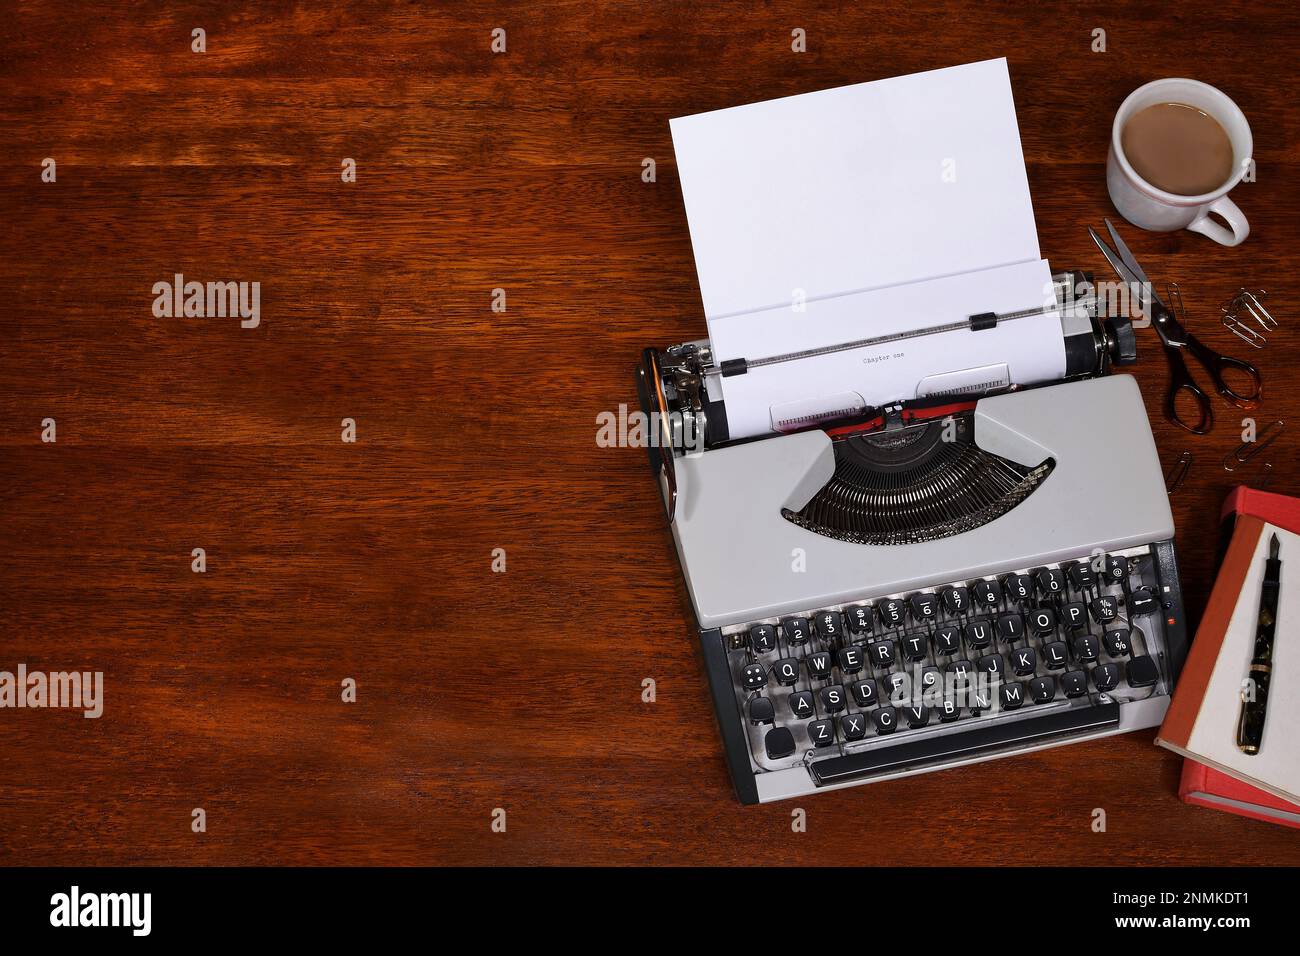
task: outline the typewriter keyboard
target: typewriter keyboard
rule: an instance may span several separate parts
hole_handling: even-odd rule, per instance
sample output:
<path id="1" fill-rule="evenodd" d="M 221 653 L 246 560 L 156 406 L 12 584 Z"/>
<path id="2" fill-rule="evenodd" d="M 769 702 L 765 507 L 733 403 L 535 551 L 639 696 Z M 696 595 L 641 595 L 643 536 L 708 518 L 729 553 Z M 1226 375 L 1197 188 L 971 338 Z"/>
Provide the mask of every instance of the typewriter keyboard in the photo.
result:
<path id="1" fill-rule="evenodd" d="M 1118 723 L 1119 703 L 1169 692 L 1161 638 L 1165 608 L 1149 548 L 1133 548 L 1054 565 L 769 620 L 727 630 L 722 635 L 754 765 L 771 771 L 805 763 L 819 784 Z"/>

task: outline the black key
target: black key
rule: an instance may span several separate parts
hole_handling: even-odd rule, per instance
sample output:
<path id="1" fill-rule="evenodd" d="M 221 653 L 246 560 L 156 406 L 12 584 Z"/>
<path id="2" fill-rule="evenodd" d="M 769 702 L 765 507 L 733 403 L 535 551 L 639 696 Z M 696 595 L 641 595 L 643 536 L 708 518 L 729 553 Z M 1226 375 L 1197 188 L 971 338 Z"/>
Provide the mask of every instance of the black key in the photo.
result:
<path id="1" fill-rule="evenodd" d="M 928 655 L 928 637 L 923 633 L 914 633 L 902 637 L 901 644 L 905 657 L 910 661 L 920 661 L 926 659 Z"/>
<path id="2" fill-rule="evenodd" d="M 749 709 L 749 720 L 756 725 L 773 723 L 775 716 L 775 711 L 772 699 L 768 697 L 761 696 L 750 699 L 748 703 Z"/>
<path id="3" fill-rule="evenodd" d="M 773 671 L 778 683 L 784 686 L 792 686 L 797 683 L 800 675 L 800 664 L 797 659 L 785 658 L 777 661 L 773 667 Z"/>
<path id="4" fill-rule="evenodd" d="M 933 619 L 937 612 L 937 602 L 934 593 L 923 592 L 912 595 L 909 601 L 913 615 L 918 621 L 927 622 Z"/>
<path id="5" fill-rule="evenodd" d="M 910 678 L 904 673 L 890 673 L 883 679 L 887 697 L 891 703 L 899 703 L 905 701 L 910 695 Z"/>
<path id="6" fill-rule="evenodd" d="M 923 704 L 913 704 L 903 709 L 908 722 L 909 728 L 916 729 L 924 727 L 928 724 L 930 716 L 929 708 Z"/>
<path id="7" fill-rule="evenodd" d="M 1106 631 L 1103 636 L 1103 644 L 1110 657 L 1119 658 L 1131 655 L 1132 647 L 1129 628 L 1122 627 Z"/>
<path id="8" fill-rule="evenodd" d="M 1089 623 L 1086 608 L 1082 603 L 1072 602 L 1061 605 L 1060 612 L 1060 619 L 1065 626 L 1074 631 L 1086 629 Z"/>
<path id="9" fill-rule="evenodd" d="M 1100 653 L 1100 645 L 1096 637 L 1090 634 L 1085 634 L 1076 638 L 1074 642 L 1074 651 L 1076 660 L 1085 663 L 1094 663 L 1098 660 Z"/>
<path id="10" fill-rule="evenodd" d="M 1158 668 L 1152 657 L 1144 655 L 1133 658 L 1127 662 L 1127 679 L 1130 686 L 1136 688 L 1143 688 L 1153 686 L 1158 678 Z"/>
<path id="11" fill-rule="evenodd" d="M 1036 574 L 1036 581 L 1039 592 L 1045 597 L 1055 597 L 1065 591 L 1065 577 L 1059 568 L 1043 568 Z"/>
<path id="12" fill-rule="evenodd" d="M 834 714 L 846 709 L 846 700 L 843 687 L 839 685 L 831 685 L 820 690 L 819 695 L 824 711 L 829 714 Z"/>
<path id="13" fill-rule="evenodd" d="M 792 714 L 797 718 L 805 718 L 813 716 L 816 712 L 812 692 L 808 691 L 800 691 L 789 696 L 789 706 Z"/>
<path id="14" fill-rule="evenodd" d="M 1129 614 L 1130 618 L 1154 612 L 1158 606 L 1157 598 L 1150 587 L 1142 587 L 1133 590 L 1129 597 Z"/>
<path id="15" fill-rule="evenodd" d="M 963 686 L 969 681 L 973 672 L 973 668 L 969 660 L 962 659 L 948 663 L 946 669 L 947 673 L 951 675 L 951 679 L 956 686 Z"/>
<path id="16" fill-rule="evenodd" d="M 854 682 L 850 686 L 850 691 L 857 705 L 862 708 L 873 706 L 878 702 L 878 690 L 876 681 L 871 678 Z"/>
<path id="17" fill-rule="evenodd" d="M 980 619 L 966 624 L 963 629 L 966 646 L 971 649 L 977 650 L 985 648 L 991 645 L 993 638 L 993 631 L 987 620 Z"/>
<path id="18" fill-rule="evenodd" d="M 1107 554 L 1105 558 L 1105 575 L 1108 581 L 1113 584 L 1122 584 L 1126 586 L 1129 572 L 1128 560 L 1124 557 Z"/>
<path id="19" fill-rule="evenodd" d="M 1109 595 L 1103 595 L 1089 603 L 1089 610 L 1094 620 L 1100 624 L 1110 623 L 1117 617 L 1119 609 L 1119 603 L 1116 597 Z"/>
<path id="20" fill-rule="evenodd" d="M 795 740 L 790 730 L 785 727 L 774 727 L 765 734 L 765 747 L 768 758 L 774 760 L 790 756 L 795 752 L 796 746 Z"/>
<path id="21" fill-rule="evenodd" d="M 782 630 L 788 643 L 795 645 L 801 645 L 807 642 L 811 633 L 811 627 L 808 619 L 800 617 L 786 618 L 781 623 Z"/>
<path id="22" fill-rule="evenodd" d="M 970 590 L 976 605 L 987 610 L 994 610 L 1000 605 L 1002 598 L 1002 590 L 1000 585 L 997 581 L 987 580 L 981 580 L 974 583 Z"/>
<path id="23" fill-rule="evenodd" d="M 961 649 L 960 629 L 955 626 L 946 626 L 936 629 L 934 637 L 935 654 L 943 656 L 959 653 Z"/>
<path id="24" fill-rule="evenodd" d="M 1061 678 L 1061 687 L 1068 698 L 1076 698 L 1086 695 L 1087 691 L 1088 679 L 1086 672 L 1079 670 L 1066 672 Z"/>
<path id="25" fill-rule="evenodd" d="M 960 719 L 961 714 L 961 710 L 954 699 L 950 697 L 946 697 L 941 700 L 939 707 L 939 716 L 940 722 L 945 723 L 952 722 Z"/>
<path id="26" fill-rule="evenodd" d="M 976 663 L 976 667 L 979 672 L 991 675 L 994 675 L 1000 679 L 1003 673 L 1003 660 L 1001 656 L 996 654 L 992 655 L 987 655 L 978 659 Z"/>
<path id="27" fill-rule="evenodd" d="M 749 631 L 750 645 L 756 652 L 763 653 L 774 651 L 777 647 L 776 626 L 769 624 L 757 624 L 752 626 Z"/>
<path id="28" fill-rule="evenodd" d="M 834 645 L 842 635 L 844 629 L 841 615 L 834 611 L 824 611 L 818 613 L 813 620 L 815 632 L 822 640 Z"/>
<path id="29" fill-rule="evenodd" d="M 840 729 L 845 740 L 850 741 L 860 740 L 865 736 L 866 726 L 866 716 L 860 713 L 849 713 L 840 718 Z"/>
<path id="30" fill-rule="evenodd" d="M 1096 578 L 1094 570 L 1088 561 L 1079 561 L 1071 564 L 1066 571 L 1071 583 L 1078 590 L 1087 590 L 1094 586 Z"/>
<path id="31" fill-rule="evenodd" d="M 1037 654 L 1033 647 L 1025 647 L 1014 650 L 1009 654 L 1014 672 L 1018 676 L 1029 676 L 1035 673 L 1037 662 Z"/>
<path id="32" fill-rule="evenodd" d="M 872 633 L 874 614 L 871 605 L 861 604 L 845 608 L 844 613 L 845 622 L 850 633 L 861 636 Z"/>
<path id="33" fill-rule="evenodd" d="M 895 646 L 893 640 L 877 640 L 868 646 L 873 664 L 878 667 L 885 668 L 892 666 L 895 660 Z"/>
<path id="34" fill-rule="evenodd" d="M 1034 579 L 1028 574 L 1016 574 L 1006 577 L 1003 583 L 1004 591 L 1012 600 L 1023 604 L 1033 599 L 1035 588 Z"/>
<path id="35" fill-rule="evenodd" d="M 923 668 L 921 678 L 922 698 L 928 701 L 943 691 L 942 671 L 936 666 L 931 665 Z"/>
<path id="36" fill-rule="evenodd" d="M 768 673 L 761 663 L 752 663 L 745 666 L 742 673 L 743 683 L 746 689 L 751 690 L 757 690 L 766 686 Z"/>
<path id="37" fill-rule="evenodd" d="M 968 699 L 969 708 L 972 716 L 976 717 L 980 716 L 983 712 L 991 708 L 992 700 L 991 694 L 988 688 L 977 686 L 970 693 Z"/>
<path id="38" fill-rule="evenodd" d="M 961 586 L 952 586 L 944 589 L 940 592 L 940 598 L 943 605 L 949 614 L 963 614 L 970 608 L 970 595 L 966 588 Z"/>
<path id="39" fill-rule="evenodd" d="M 1042 646 L 1044 666 L 1051 670 L 1062 670 L 1067 666 L 1068 660 L 1067 645 L 1061 641 L 1046 643 Z"/>
<path id="40" fill-rule="evenodd" d="M 1037 704 L 1043 704 L 1051 702 L 1055 698 L 1056 686 L 1054 678 L 1050 676 L 1043 676 L 1030 681 L 1030 697 Z"/>
<path id="41" fill-rule="evenodd" d="M 858 645 L 850 645 L 840 649 L 837 653 L 837 661 L 841 671 L 847 674 L 855 674 L 863 669 L 865 662 L 862 648 Z"/>
<path id="42" fill-rule="evenodd" d="M 1105 663 L 1094 667 L 1091 674 L 1094 685 L 1099 692 L 1108 692 L 1115 689 L 1121 677 L 1119 665 L 1114 663 Z"/>
<path id="43" fill-rule="evenodd" d="M 818 652 L 809 655 L 804 659 L 810 676 L 815 679 L 825 679 L 830 677 L 833 665 L 833 658 L 829 652 Z"/>
<path id="44" fill-rule="evenodd" d="M 835 734 L 834 723 L 827 719 L 812 720 L 808 725 L 808 734 L 811 744 L 815 747 L 832 746 L 835 742 Z"/>
<path id="45" fill-rule="evenodd" d="M 1002 642 L 1008 644 L 1015 644 L 1024 637 L 1024 623 L 1020 614 L 1013 613 L 1000 615 L 997 620 L 996 625 L 997 634 Z"/>
<path id="46" fill-rule="evenodd" d="M 890 705 L 878 709 L 870 714 L 875 725 L 877 734 L 886 735 L 894 732 L 897 728 L 898 715 L 896 709 Z"/>
<path id="47" fill-rule="evenodd" d="M 1024 689 L 1021 683 L 1012 681 L 1001 685 L 999 692 L 1002 709 L 1013 710 L 1019 708 L 1024 701 Z"/>
<path id="48" fill-rule="evenodd" d="M 899 599 L 890 599 L 876 604 L 882 623 L 887 627 L 897 627 L 903 623 L 905 616 L 905 603 Z"/>
<path id="49" fill-rule="evenodd" d="M 1039 637 L 1046 637 L 1054 633 L 1056 625 L 1056 617 L 1054 611 L 1050 608 L 1040 608 L 1029 612 L 1029 625 L 1032 632 Z"/>

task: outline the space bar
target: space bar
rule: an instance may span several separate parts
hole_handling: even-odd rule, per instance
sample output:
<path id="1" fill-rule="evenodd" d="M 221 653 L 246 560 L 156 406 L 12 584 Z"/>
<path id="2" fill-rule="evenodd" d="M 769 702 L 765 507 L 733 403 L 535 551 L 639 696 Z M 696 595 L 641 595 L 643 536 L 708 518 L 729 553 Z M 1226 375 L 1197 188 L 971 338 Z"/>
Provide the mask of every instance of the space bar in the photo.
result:
<path id="1" fill-rule="evenodd" d="M 1119 721 L 1119 704 L 1114 701 L 1085 708 L 1072 708 L 1039 717 L 1009 722 L 996 722 L 964 732 L 936 736 L 817 761 L 810 764 L 810 771 L 817 786 L 844 782 L 854 778 L 946 760 L 976 755 L 982 751 L 1019 744 L 1028 744 L 1058 735 L 1073 734 L 1117 725 Z"/>

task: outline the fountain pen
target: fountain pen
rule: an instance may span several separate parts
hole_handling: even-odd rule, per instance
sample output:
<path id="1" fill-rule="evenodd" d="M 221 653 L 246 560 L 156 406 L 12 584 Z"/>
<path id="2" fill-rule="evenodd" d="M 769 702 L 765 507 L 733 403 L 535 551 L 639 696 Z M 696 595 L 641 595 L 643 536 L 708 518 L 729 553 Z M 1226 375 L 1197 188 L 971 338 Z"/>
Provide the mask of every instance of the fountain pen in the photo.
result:
<path id="1" fill-rule="evenodd" d="M 1237 746 L 1246 754 L 1254 755 L 1260 751 L 1266 713 L 1272 661 L 1280 577 L 1279 540 L 1276 534 L 1272 536 L 1261 594 L 1253 657 L 1249 670 L 1249 678 L 1242 692 L 1242 705 L 1237 734 Z"/>

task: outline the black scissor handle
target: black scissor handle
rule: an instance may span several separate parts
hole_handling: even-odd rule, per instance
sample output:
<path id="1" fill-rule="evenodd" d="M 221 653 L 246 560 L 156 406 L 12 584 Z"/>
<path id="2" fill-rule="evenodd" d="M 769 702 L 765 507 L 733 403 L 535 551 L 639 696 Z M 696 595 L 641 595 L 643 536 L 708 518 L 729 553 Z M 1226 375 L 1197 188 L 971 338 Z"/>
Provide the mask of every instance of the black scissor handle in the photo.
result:
<path id="1" fill-rule="evenodd" d="M 1192 379 L 1181 350 L 1175 347 L 1166 347 L 1165 351 L 1170 369 L 1170 386 L 1166 401 L 1165 414 L 1170 421 L 1194 434 L 1201 435 L 1208 433 L 1213 425 L 1212 409 L 1209 397 Z M 1178 400 L 1183 390 L 1190 394 L 1199 413 L 1199 419 L 1193 422 L 1184 420 L 1179 414 Z"/>
<path id="2" fill-rule="evenodd" d="M 1258 402 L 1262 389 L 1262 381 L 1258 369 L 1251 363 L 1218 353 L 1206 346 L 1193 336 L 1186 337 L 1186 346 L 1206 368 L 1218 392 L 1230 403 L 1240 408 L 1247 409 L 1253 408 Z M 1224 380 L 1224 372 L 1230 370 L 1242 372 L 1250 382 L 1250 392 L 1243 394 L 1234 389 Z"/>

